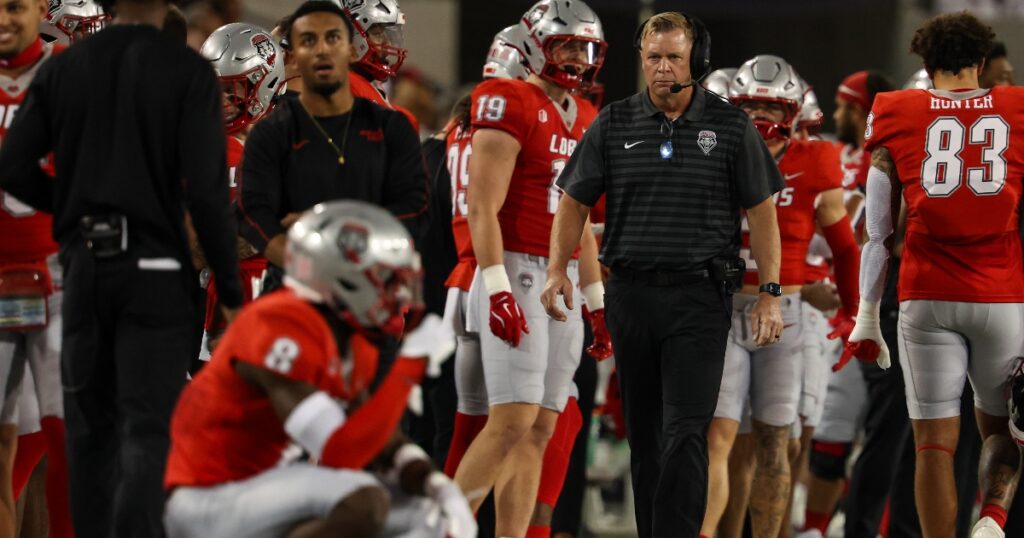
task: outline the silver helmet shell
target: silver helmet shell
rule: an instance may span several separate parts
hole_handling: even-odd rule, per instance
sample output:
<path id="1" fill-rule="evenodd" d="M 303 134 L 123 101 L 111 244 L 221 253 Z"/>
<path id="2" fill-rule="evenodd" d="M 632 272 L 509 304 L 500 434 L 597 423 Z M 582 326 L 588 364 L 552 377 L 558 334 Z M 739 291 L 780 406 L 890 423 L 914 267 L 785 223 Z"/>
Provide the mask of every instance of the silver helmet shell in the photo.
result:
<path id="1" fill-rule="evenodd" d="M 229 133 L 237 132 L 268 114 L 273 109 L 275 97 L 285 92 L 285 57 L 280 47 L 269 33 L 257 26 L 247 23 L 230 23 L 214 31 L 201 46 L 200 54 L 210 61 L 220 80 L 225 96 L 225 123 Z"/>
<path id="2" fill-rule="evenodd" d="M 926 70 L 927 69 L 922 68 L 911 76 L 903 85 L 902 89 L 933 89 L 934 87 L 933 83 Z"/>
<path id="3" fill-rule="evenodd" d="M 384 209 L 365 202 L 347 200 L 322 203 L 305 212 L 289 230 L 285 262 L 286 283 L 295 288 L 312 292 L 322 302 L 356 327 L 397 335 L 401 333 L 404 314 L 419 295 L 421 274 L 420 259 L 407 230 L 397 219 Z"/>
<path id="4" fill-rule="evenodd" d="M 729 85 L 731 80 L 737 72 L 737 68 L 723 68 L 710 72 L 701 82 L 704 88 L 720 96 L 724 97 L 728 97 Z"/>
<path id="5" fill-rule="evenodd" d="M 49 0 L 49 6 L 47 16 L 39 27 L 39 31 L 45 40 L 54 41 L 67 46 L 84 37 L 95 33 L 104 28 L 111 18 L 95 0 Z"/>
<path id="6" fill-rule="evenodd" d="M 525 80 L 530 73 L 525 57 L 516 44 L 521 43 L 524 39 L 519 25 L 513 25 L 506 28 L 496 34 L 489 50 L 483 70 L 483 79 L 496 78 Z"/>
<path id="7" fill-rule="evenodd" d="M 806 130 L 813 136 L 819 134 L 824 122 L 824 114 L 820 107 L 820 105 L 815 93 L 810 85 L 803 81 L 805 88 L 804 96 L 799 114 L 797 120 L 797 130 Z"/>
<path id="8" fill-rule="evenodd" d="M 333 0 L 339 3 L 349 16 L 355 30 L 351 44 L 355 48 L 356 64 L 373 79 L 382 81 L 395 76 L 406 58 L 407 51 L 404 47 L 403 29 L 405 22 L 405 16 L 396 0 Z"/>
<path id="9" fill-rule="evenodd" d="M 603 63 L 607 48 L 600 19 L 582 0 L 542 0 L 529 9 L 520 20 L 519 25 L 523 39 L 519 48 L 524 54 L 531 72 L 563 88 L 576 89 L 594 81 Z M 583 56 L 582 65 L 574 69 L 564 69 L 557 60 L 563 49 L 568 50 L 577 49 L 572 53 Z"/>
<path id="10" fill-rule="evenodd" d="M 805 86 L 793 67 L 781 57 L 773 55 L 758 55 L 744 63 L 737 71 L 729 84 L 729 100 L 738 106 L 747 101 L 767 101 L 781 104 L 784 110 L 784 118 L 778 122 L 771 122 L 764 120 L 754 120 L 754 124 L 765 138 L 788 137 L 799 115 L 804 96 Z"/>

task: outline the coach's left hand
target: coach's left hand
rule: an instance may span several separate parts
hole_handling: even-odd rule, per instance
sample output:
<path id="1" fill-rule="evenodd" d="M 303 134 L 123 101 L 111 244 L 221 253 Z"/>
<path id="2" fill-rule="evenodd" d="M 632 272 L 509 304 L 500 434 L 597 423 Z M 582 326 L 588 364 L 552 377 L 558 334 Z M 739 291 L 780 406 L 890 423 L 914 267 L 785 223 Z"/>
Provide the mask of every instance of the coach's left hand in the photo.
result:
<path id="1" fill-rule="evenodd" d="M 756 345 L 764 346 L 776 343 L 780 340 L 783 329 L 783 324 L 779 298 L 766 293 L 761 293 L 751 312 L 751 320 L 752 334 Z"/>

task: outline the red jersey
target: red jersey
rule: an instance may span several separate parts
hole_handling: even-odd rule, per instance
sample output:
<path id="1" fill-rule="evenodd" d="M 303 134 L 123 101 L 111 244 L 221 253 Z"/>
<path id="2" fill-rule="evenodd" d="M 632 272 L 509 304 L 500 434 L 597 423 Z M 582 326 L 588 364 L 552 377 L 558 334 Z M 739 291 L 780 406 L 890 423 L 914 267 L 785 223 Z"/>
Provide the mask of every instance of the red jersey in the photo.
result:
<path id="1" fill-rule="evenodd" d="M 573 95 L 567 96 L 567 109 L 555 103 L 542 89 L 531 83 L 516 80 L 492 79 L 479 84 L 473 92 L 472 128 L 474 132 L 479 129 L 498 129 L 514 137 L 521 145 L 505 201 L 498 215 L 505 250 L 548 257 L 551 226 L 562 192 L 555 183 L 584 132 L 595 117 L 593 108 L 580 105 L 581 99 Z"/>
<path id="2" fill-rule="evenodd" d="M 210 361 L 186 387 L 180 397 L 171 421 L 172 442 L 164 485 L 169 489 L 179 486 L 206 486 L 244 479 L 260 473 L 281 462 L 290 443 L 290 439 L 266 394 L 241 378 L 233 367 L 234 361 L 242 361 L 274 372 L 286 378 L 310 384 L 336 398 L 349 401 L 368 388 L 376 369 L 376 356 L 352 352 L 352 358 L 344 360 L 340 357 L 335 335 L 319 311 L 286 288 L 273 293 L 245 308 L 231 325 Z"/>
<path id="3" fill-rule="evenodd" d="M 349 72 L 349 82 L 351 91 L 354 96 L 372 101 L 383 107 L 398 111 L 404 115 L 410 122 L 414 130 L 418 133 L 420 129 L 418 120 L 408 109 L 391 103 L 384 96 L 371 82 L 361 75 L 351 70 Z"/>
<path id="4" fill-rule="evenodd" d="M 1024 282 L 1018 219 L 1024 166 L 1024 130 L 1013 130 L 1024 124 L 1024 89 L 1015 86 L 966 91 L 906 90 L 878 94 L 866 130 L 866 151 L 884 146 L 894 161 L 908 211 L 899 282 L 899 301 L 918 299 L 982 303 L 1024 302 Z"/>
<path id="5" fill-rule="evenodd" d="M 456 287 L 468 292 L 477 264 L 473 249 L 468 220 L 468 199 L 467 195 L 469 182 L 468 163 L 472 152 L 470 132 L 461 126 L 456 126 L 450 130 L 446 139 L 447 145 L 447 166 L 451 180 L 452 228 L 459 261 L 444 285 L 449 288 Z"/>
<path id="6" fill-rule="evenodd" d="M 839 152 L 841 165 L 843 172 L 842 186 L 845 191 L 844 204 L 850 196 L 860 195 L 857 191 L 866 186 L 866 178 L 870 165 L 870 156 L 861 148 L 834 141 L 834 145 Z M 831 260 L 831 251 L 824 238 L 818 234 L 812 240 L 806 260 L 805 279 L 807 283 L 819 282 L 829 278 L 831 271 L 829 260 Z M 857 215 L 851 215 L 851 220 L 856 228 L 863 228 L 863 222 L 858 216 L 863 210 L 863 203 Z"/>
<path id="7" fill-rule="evenodd" d="M 774 195 L 782 249 L 779 284 L 784 285 L 804 285 L 806 260 L 809 244 L 815 233 L 817 208 L 822 192 L 842 187 L 843 172 L 841 168 L 838 151 L 831 143 L 813 140 L 792 140 L 778 163 L 779 169 L 786 181 L 786 187 Z M 744 221 L 743 250 L 748 265 L 744 283 L 757 285 L 759 281 L 756 264 L 750 254 L 749 234 Z"/>
<path id="8" fill-rule="evenodd" d="M 244 145 L 242 141 L 231 135 L 227 135 L 227 164 L 229 177 L 230 197 L 232 202 L 236 201 L 238 186 L 236 174 L 241 169 L 241 165 L 244 152 Z"/>
<path id="9" fill-rule="evenodd" d="M 49 214 L 38 212 L 6 192 L 0 191 L 0 230 L 4 230 L 0 237 L 0 265 L 16 263 L 30 263 L 45 260 L 47 256 L 56 252 L 58 248 L 52 237 L 52 218 Z M 33 67 L 15 79 L 0 75 L 0 144 L 25 96 L 26 91 L 34 76 L 49 57 L 60 51 L 51 44 L 43 44 L 43 54 Z"/>

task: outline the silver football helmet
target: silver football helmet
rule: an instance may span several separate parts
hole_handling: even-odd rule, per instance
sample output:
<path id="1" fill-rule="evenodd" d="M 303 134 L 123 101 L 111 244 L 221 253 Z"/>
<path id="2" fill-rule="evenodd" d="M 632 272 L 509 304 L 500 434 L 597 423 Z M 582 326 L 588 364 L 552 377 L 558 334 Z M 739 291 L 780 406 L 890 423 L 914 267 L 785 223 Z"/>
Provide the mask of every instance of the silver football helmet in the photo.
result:
<path id="1" fill-rule="evenodd" d="M 39 27 L 39 31 L 44 40 L 58 43 L 69 46 L 74 42 L 99 31 L 112 19 L 95 0 L 49 0 L 48 14 Z"/>
<path id="2" fill-rule="evenodd" d="M 396 0 L 332 0 L 339 4 L 348 14 L 355 30 L 352 40 L 352 44 L 356 51 L 356 63 L 373 79 L 382 81 L 395 76 L 406 58 L 407 51 L 404 47 L 403 32 L 405 17 Z"/>
<path id="3" fill-rule="evenodd" d="M 577 89 L 584 84 L 593 82 L 603 63 L 607 47 L 601 23 L 597 15 L 582 0 L 541 0 L 526 12 L 519 23 L 522 40 L 519 48 L 524 54 L 531 72 L 564 88 Z M 568 65 L 573 61 L 578 62 L 575 67 Z"/>
<path id="4" fill-rule="evenodd" d="M 911 76 L 905 83 L 901 89 L 924 89 L 926 90 L 934 88 L 933 83 L 926 70 L 927 69 L 922 68 Z"/>
<path id="5" fill-rule="evenodd" d="M 724 97 L 728 97 L 729 85 L 731 80 L 737 72 L 737 68 L 721 68 L 709 73 L 701 82 L 704 88 L 720 96 Z"/>
<path id="6" fill-rule="evenodd" d="M 806 88 L 797 121 L 797 130 L 805 130 L 812 136 L 817 136 L 821 131 L 824 121 L 824 116 L 815 93 L 810 85 L 803 81 L 804 86 Z"/>
<path id="7" fill-rule="evenodd" d="M 386 210 L 368 203 L 348 200 L 322 203 L 305 212 L 289 230 L 285 261 L 285 283 L 301 292 L 312 292 L 321 301 L 354 326 L 397 336 L 402 332 L 404 315 L 420 296 L 421 271 L 419 254 L 415 250 L 411 236 L 400 222 Z"/>
<path id="8" fill-rule="evenodd" d="M 756 118 L 752 121 L 764 138 L 788 137 L 797 119 L 804 98 L 805 86 L 793 67 L 781 57 L 770 55 L 758 55 L 744 63 L 737 71 L 729 84 L 729 100 L 737 106 L 754 101 L 769 102 L 781 104 L 784 111 L 783 119 L 777 122 Z"/>
<path id="9" fill-rule="evenodd" d="M 219 77 L 224 95 L 224 118 L 227 131 L 233 133 L 241 130 L 265 116 L 272 110 L 277 96 L 285 91 L 285 59 L 280 47 L 270 34 L 257 26 L 246 23 L 232 23 L 221 27 L 212 33 L 202 45 L 200 54 L 211 62 Z"/>
<path id="10" fill-rule="evenodd" d="M 515 44 L 523 42 L 524 38 L 521 33 L 520 25 L 514 25 L 506 28 L 496 34 L 489 51 L 483 70 L 483 79 L 496 78 L 525 80 L 530 73 L 528 65 L 522 52 Z"/>

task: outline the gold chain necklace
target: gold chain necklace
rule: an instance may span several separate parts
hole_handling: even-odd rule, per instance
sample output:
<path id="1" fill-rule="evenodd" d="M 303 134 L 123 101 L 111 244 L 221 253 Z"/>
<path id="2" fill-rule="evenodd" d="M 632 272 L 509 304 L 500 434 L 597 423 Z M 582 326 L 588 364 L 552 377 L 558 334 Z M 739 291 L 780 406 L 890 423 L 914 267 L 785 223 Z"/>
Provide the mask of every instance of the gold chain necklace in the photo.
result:
<path id="1" fill-rule="evenodd" d="M 338 162 L 340 166 L 345 164 L 344 150 L 346 146 L 351 123 L 354 112 L 354 105 L 350 108 L 344 131 L 341 147 L 340 149 L 334 142 L 333 139 L 326 131 L 319 122 L 309 111 L 304 104 L 300 100 L 300 105 L 314 125 L 338 156 Z"/>

